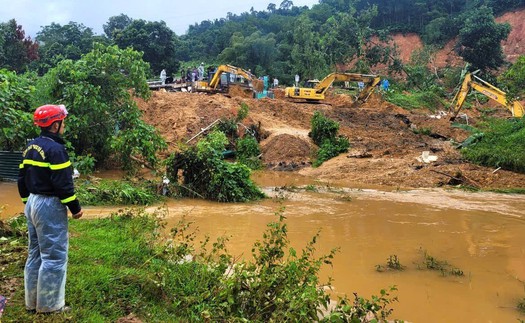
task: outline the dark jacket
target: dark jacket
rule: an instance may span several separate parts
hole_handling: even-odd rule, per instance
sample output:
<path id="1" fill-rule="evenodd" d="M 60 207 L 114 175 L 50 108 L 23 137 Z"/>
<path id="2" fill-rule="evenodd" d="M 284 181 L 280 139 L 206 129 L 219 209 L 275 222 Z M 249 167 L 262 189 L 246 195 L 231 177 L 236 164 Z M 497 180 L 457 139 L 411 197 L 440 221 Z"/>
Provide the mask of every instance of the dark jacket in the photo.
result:
<path id="1" fill-rule="evenodd" d="M 67 205 L 72 214 L 76 214 L 81 211 L 81 206 L 75 194 L 72 175 L 73 173 L 72 166 L 65 148 L 63 139 L 58 135 L 53 133 L 42 131 L 41 135 L 29 143 L 23 153 L 23 160 L 20 166 L 18 178 L 18 190 L 23 202 L 26 203 L 29 193 L 53 196 L 57 196 L 63 204 Z"/>

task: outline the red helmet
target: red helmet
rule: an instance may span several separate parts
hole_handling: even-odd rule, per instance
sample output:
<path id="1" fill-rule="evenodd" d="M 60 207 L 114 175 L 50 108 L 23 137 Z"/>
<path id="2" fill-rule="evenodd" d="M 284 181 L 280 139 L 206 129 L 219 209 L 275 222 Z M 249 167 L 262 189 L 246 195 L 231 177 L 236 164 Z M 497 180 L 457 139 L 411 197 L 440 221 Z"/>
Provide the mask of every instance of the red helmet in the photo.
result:
<path id="1" fill-rule="evenodd" d="M 50 126 L 53 122 L 58 121 L 65 119 L 68 113 L 64 105 L 44 105 L 37 108 L 34 114 L 34 124 L 40 127 L 46 127 Z"/>

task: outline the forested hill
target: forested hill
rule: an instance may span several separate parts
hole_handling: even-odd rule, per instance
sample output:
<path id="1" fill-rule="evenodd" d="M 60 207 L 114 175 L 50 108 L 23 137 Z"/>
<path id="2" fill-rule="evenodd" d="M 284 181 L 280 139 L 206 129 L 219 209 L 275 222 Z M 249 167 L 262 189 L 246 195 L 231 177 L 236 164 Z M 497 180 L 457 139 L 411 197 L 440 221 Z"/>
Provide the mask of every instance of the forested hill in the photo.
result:
<path id="1" fill-rule="evenodd" d="M 279 7 L 270 3 L 266 11 L 253 11 L 212 21 L 204 21 L 189 28 L 188 33 L 180 38 L 188 45 L 178 55 L 186 61 L 225 61 L 254 70 L 260 74 L 269 73 L 276 75 L 293 75 L 297 73 L 313 76 L 322 75 L 339 63 L 357 61 L 357 69 L 364 73 L 372 65 L 379 63 L 388 63 L 395 69 L 399 63 L 392 59 L 396 54 L 395 49 L 371 43 L 372 36 L 386 37 L 395 33 L 417 33 L 425 44 L 440 47 L 459 36 L 457 47 L 464 58 L 483 69 L 497 68 L 504 62 L 498 50 L 500 42 L 507 36 L 510 30 L 509 26 L 495 23 L 494 17 L 510 10 L 525 7 L 525 0 L 474 1 L 454 0 L 368 0 L 364 1 L 338 0 L 321 0 L 311 8 L 293 6 L 292 1 L 283 1 Z M 490 48 L 477 48 L 482 42 Z M 486 60 L 477 62 L 476 57 Z"/>
<path id="2" fill-rule="evenodd" d="M 496 23 L 495 17 L 507 11 L 525 7 L 525 0 L 395 0 L 321 0 L 311 8 L 295 6 L 291 0 L 285 0 L 278 4 L 269 3 L 266 10 L 246 12 L 192 25 L 184 35 L 176 35 L 164 21 L 146 21 L 123 15 L 110 17 L 104 27 L 105 35 L 95 35 L 91 29 L 74 22 L 62 26 L 55 23 L 43 27 L 34 41 L 24 37 L 23 26 L 18 26 L 14 20 L 0 24 L 0 66 L 19 72 L 33 70 L 43 74 L 61 60 L 68 58 L 75 60 L 92 50 L 94 41 L 123 48 L 131 47 L 144 53 L 142 58 L 150 64 L 152 75 L 157 75 L 163 67 L 172 75 L 178 75 L 181 67 L 189 67 L 204 62 L 208 65 L 228 63 L 251 70 L 257 75 L 270 75 L 278 77 L 285 83 L 291 83 L 293 75 L 298 74 L 304 78 L 321 77 L 335 70 L 336 66 L 349 66 L 354 72 L 367 73 L 378 64 L 389 67 L 391 73 L 404 69 L 399 58 L 399 49 L 385 42 L 393 33 L 417 33 L 425 45 L 433 45 L 436 49 L 454 39 L 453 47 L 462 58 L 476 68 L 486 70 L 497 69 L 505 63 L 500 44 L 509 34 L 511 27 L 507 24 Z"/>

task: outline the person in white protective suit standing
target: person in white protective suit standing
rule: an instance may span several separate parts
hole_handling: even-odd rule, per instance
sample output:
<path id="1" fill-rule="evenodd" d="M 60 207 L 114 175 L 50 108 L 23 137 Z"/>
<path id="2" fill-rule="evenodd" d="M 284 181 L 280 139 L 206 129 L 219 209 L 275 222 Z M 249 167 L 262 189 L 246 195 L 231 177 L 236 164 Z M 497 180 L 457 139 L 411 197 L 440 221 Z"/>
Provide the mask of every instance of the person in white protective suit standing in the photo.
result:
<path id="1" fill-rule="evenodd" d="M 63 105 L 45 105 L 36 109 L 34 116 L 34 123 L 41 128 L 41 135 L 30 142 L 24 151 L 18 178 L 18 187 L 19 193 L 25 205 L 25 214 L 27 219 L 29 240 L 28 255 L 24 271 L 25 299 L 26 308 L 29 312 L 44 313 L 55 313 L 66 312 L 71 309 L 65 306 L 65 289 L 68 254 L 68 226 L 67 207 L 71 212 L 74 219 L 82 218 L 83 212 L 75 193 L 73 179 L 73 170 L 62 137 L 64 130 L 67 111 Z"/>
<path id="2" fill-rule="evenodd" d="M 160 72 L 160 77 L 162 84 L 162 85 L 166 85 L 165 84 L 167 78 L 167 74 L 165 69 L 162 69 L 161 74 Z"/>

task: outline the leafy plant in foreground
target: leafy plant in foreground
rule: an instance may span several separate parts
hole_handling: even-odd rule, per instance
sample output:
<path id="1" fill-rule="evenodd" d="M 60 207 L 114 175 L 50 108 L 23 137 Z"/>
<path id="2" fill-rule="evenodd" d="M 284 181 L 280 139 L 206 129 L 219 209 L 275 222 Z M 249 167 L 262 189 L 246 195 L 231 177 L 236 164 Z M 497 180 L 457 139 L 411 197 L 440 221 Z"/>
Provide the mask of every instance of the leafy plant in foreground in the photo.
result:
<path id="1" fill-rule="evenodd" d="M 0 68 L 0 150 L 5 150 L 9 151 L 22 150 L 26 144 L 26 139 L 38 136 L 37 127 L 33 126 L 32 117 L 31 95 L 34 91 L 34 86 L 31 85 L 30 78 L 26 75 L 19 76 L 14 72 L 8 71 Z"/>
<path id="2" fill-rule="evenodd" d="M 373 295 L 370 299 L 361 298 L 355 292 L 353 304 L 346 298 L 340 300 L 335 310 L 331 312 L 328 316 L 324 318 L 323 322 L 386 322 L 388 321 L 388 316 L 392 315 L 393 309 L 388 305 L 398 301 L 398 297 L 391 297 L 391 292 L 397 291 L 397 286 L 392 286 L 388 291 L 383 288 L 380 292 L 380 296 Z"/>
<path id="3" fill-rule="evenodd" d="M 92 51 L 76 61 L 62 60 L 37 82 L 38 101 L 43 104 L 51 102 L 65 104 L 70 112 L 68 119 L 68 130 L 64 137 L 71 142 L 77 155 L 91 155 L 99 163 L 108 161 L 109 157 L 115 157 L 124 169 L 131 170 L 137 165 L 136 159 L 142 160 L 154 167 L 158 160 L 157 153 L 167 147 L 165 141 L 155 129 L 142 120 L 142 114 L 134 98 L 139 97 L 147 100 L 151 95 L 145 79 L 150 66 L 142 60 L 142 54 L 130 48 L 120 49 L 116 46 L 106 46 L 96 42 Z"/>

